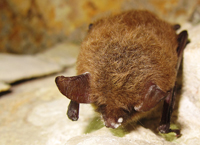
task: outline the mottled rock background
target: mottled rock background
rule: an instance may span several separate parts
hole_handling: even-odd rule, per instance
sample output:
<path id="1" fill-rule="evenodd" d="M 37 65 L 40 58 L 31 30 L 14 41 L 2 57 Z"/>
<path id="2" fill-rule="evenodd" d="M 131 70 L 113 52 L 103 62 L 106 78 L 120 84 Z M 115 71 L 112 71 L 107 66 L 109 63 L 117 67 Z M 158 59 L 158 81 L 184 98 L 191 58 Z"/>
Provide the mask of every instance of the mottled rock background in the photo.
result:
<path id="1" fill-rule="evenodd" d="M 0 0 L 0 145 L 56 145 L 118 145 L 150 145 L 159 144 L 172 145 L 176 144 L 195 145 L 200 143 L 200 64 L 200 0 Z M 81 104 L 80 113 L 80 117 L 77 122 L 73 122 L 67 118 L 66 112 L 69 99 L 65 98 L 58 90 L 53 79 L 58 75 L 72 76 L 76 74 L 75 64 L 81 42 L 87 32 L 88 24 L 98 18 L 113 13 L 134 8 L 132 9 L 147 9 L 154 12 L 162 18 L 172 23 L 180 23 L 183 29 L 188 30 L 189 34 L 190 42 L 184 52 L 184 56 L 182 68 L 182 75 L 180 75 L 178 80 L 182 80 L 176 103 L 175 109 L 172 118 L 172 126 L 180 128 L 182 135 L 180 138 L 176 138 L 174 134 L 160 135 L 156 129 L 160 119 L 159 113 L 140 121 L 136 124 L 130 124 L 128 132 L 122 128 L 114 130 L 105 127 L 91 106 L 86 104 Z"/>
<path id="2" fill-rule="evenodd" d="M 199 5 L 199 0 L 131 0 L 0 0 L 0 52 L 6 52 L 22 54 L 31 54 L 39 52 L 52 46 L 59 42 L 64 41 L 72 41 L 78 43 L 80 43 L 86 32 L 88 24 L 93 20 L 104 15 L 130 9 L 147 9 L 157 14 L 164 19 L 174 23 L 182 23 L 186 21 L 191 16 L 193 12 Z"/>

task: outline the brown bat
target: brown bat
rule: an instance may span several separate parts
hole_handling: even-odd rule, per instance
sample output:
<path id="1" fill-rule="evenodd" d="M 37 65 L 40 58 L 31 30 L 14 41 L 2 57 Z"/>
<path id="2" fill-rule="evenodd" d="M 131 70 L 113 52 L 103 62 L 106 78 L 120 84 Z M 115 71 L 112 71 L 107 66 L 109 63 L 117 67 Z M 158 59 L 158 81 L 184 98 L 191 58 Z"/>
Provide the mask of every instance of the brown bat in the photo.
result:
<path id="1" fill-rule="evenodd" d="M 162 100 L 164 100 L 164 104 L 162 116 L 160 124 L 158 128 L 161 133 L 167 133 L 175 130 L 170 130 L 170 119 L 173 109 L 175 97 L 176 80 L 177 74 L 182 57 L 182 54 L 188 39 L 187 31 L 183 31 L 177 35 L 176 30 L 180 28 L 180 25 L 172 25 L 160 19 L 156 16 L 148 11 L 136 10 L 131 10 L 119 14 L 101 19 L 89 25 L 89 31 L 81 46 L 80 53 L 77 60 L 77 76 L 68 77 L 60 76 L 56 77 L 56 83 L 61 93 L 71 100 L 68 109 L 67 115 L 73 121 L 78 120 L 79 114 L 79 103 L 90 103 L 97 107 L 96 111 L 101 113 L 106 127 L 115 128 L 132 120 L 142 113 L 149 111 L 157 105 Z M 179 135 L 179 131 L 176 131 L 177 135 Z"/>

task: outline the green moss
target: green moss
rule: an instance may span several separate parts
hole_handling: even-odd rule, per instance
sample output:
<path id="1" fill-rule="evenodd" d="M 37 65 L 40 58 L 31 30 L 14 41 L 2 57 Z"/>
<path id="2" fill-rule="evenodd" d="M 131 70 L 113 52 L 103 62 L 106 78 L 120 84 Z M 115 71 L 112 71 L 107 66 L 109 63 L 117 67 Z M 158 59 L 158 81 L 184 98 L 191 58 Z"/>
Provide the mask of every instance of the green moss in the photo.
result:
<path id="1" fill-rule="evenodd" d="M 168 141 L 172 142 L 173 141 L 177 139 L 176 133 L 175 132 L 171 132 L 166 134 L 159 133 L 159 135 L 160 135 Z M 179 128 L 177 124 L 171 124 L 170 127 L 171 130 L 178 130 Z"/>
<path id="2" fill-rule="evenodd" d="M 158 133 L 164 138 L 166 139 L 164 140 L 170 141 L 174 141 L 177 137 L 176 138 L 176 133 L 172 132 L 166 134 Z"/>
<path id="3" fill-rule="evenodd" d="M 104 127 L 104 125 L 100 118 L 100 117 L 97 116 L 95 117 L 90 120 L 88 125 L 85 129 L 84 133 L 90 133 L 97 130 L 102 129 L 100 128 Z M 128 133 L 129 132 L 125 131 L 125 129 L 121 127 L 116 128 L 118 129 L 109 129 L 114 136 L 122 137 Z"/>
<path id="4" fill-rule="evenodd" d="M 115 129 L 110 129 L 110 130 L 114 136 L 123 137 L 128 133 L 125 129 L 120 126 L 121 127 L 119 127 Z"/>
<path id="5" fill-rule="evenodd" d="M 96 117 L 98 116 L 95 117 L 89 121 L 89 123 L 84 132 L 85 133 L 90 133 L 97 130 L 102 129 L 100 128 L 104 127 L 104 125 L 100 118 L 101 117 Z"/>
<path id="6" fill-rule="evenodd" d="M 84 133 L 90 133 L 97 130 L 98 130 L 105 126 L 104 125 L 100 117 L 98 116 L 96 116 L 90 120 L 86 128 L 85 129 Z M 123 137 L 130 132 L 126 129 L 127 127 L 123 127 L 121 126 L 115 129 L 109 129 L 114 136 Z M 166 134 L 159 133 L 159 135 L 160 135 L 168 141 L 173 141 L 177 139 L 176 133 L 175 132 L 171 132 Z M 180 127 L 176 124 L 171 124 L 169 129 L 176 130 Z M 129 129 L 131 127 L 129 126 L 128 126 Z"/>

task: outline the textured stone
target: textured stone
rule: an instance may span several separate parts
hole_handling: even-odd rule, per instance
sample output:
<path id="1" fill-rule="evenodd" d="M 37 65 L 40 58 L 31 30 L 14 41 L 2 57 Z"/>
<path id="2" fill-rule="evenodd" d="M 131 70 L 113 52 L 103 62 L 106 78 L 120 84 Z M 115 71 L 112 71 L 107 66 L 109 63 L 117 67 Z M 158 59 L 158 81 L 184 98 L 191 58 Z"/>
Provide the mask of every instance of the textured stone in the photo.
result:
<path id="1" fill-rule="evenodd" d="M 12 83 L 20 80 L 33 78 L 50 74 L 60 71 L 63 69 L 62 67 L 54 63 L 49 62 L 44 60 L 38 59 L 34 56 L 30 55 L 18 55 L 4 54 L 0 54 L 0 69 L 1 67 L 0 74 L 0 80 L 7 83 Z"/>
<path id="2" fill-rule="evenodd" d="M 56 44 L 61 41 L 64 41 L 69 39 L 78 42 L 80 42 L 84 35 L 87 30 L 87 26 L 93 20 L 111 13 L 116 13 L 123 10 L 134 9 L 146 9 L 151 11 L 155 13 L 162 18 L 169 21 L 173 23 L 181 23 L 186 21 L 191 15 L 194 11 L 195 7 L 199 5 L 198 0 L 161 0 L 163 1 L 155 0 L 148 0 L 150 1 L 142 0 L 119 0 L 115 1 L 111 0 L 103 0 L 99 1 L 95 0 L 53 0 L 1 0 L 0 3 L 0 51 L 3 52 L 20 53 L 33 54 L 48 48 Z"/>
<path id="3" fill-rule="evenodd" d="M 64 67 L 68 67 L 74 65 L 76 61 L 79 50 L 80 45 L 76 45 L 71 43 L 62 43 L 60 44 L 59 44 L 55 46 L 54 47 L 49 49 L 49 50 L 42 53 L 36 54 L 37 58 L 44 59 L 47 61 L 54 63 L 56 63 Z"/>
<path id="4" fill-rule="evenodd" d="M 200 68 L 199 62 L 200 50 L 200 41 L 199 43 L 200 35 L 200 25 L 195 26 L 197 27 L 190 27 L 189 31 L 189 36 L 191 43 L 189 43 L 187 48 L 186 48 L 184 52 L 183 71 L 183 81 L 185 93 L 188 95 L 190 95 L 190 100 L 195 104 L 200 107 Z M 188 25 L 183 27 L 189 27 Z"/>
<path id="5" fill-rule="evenodd" d="M 36 55 L 22 55 L 0 54 L 0 81 L 2 81 L 8 83 L 12 83 L 20 80 L 33 78 L 51 74 L 57 72 L 61 71 L 66 67 L 70 67 L 68 66 L 76 65 L 75 64 L 79 50 L 79 46 L 69 43 L 61 43 L 42 53 L 40 53 Z"/>
<path id="6" fill-rule="evenodd" d="M 123 138 L 115 137 L 111 135 L 105 135 L 106 130 L 105 132 L 104 130 L 104 135 L 85 135 L 79 136 L 72 138 L 68 141 L 67 142 L 66 144 L 69 145 L 78 145 L 76 144 L 83 145 L 95 145 L 93 144 L 98 145 L 139 145 L 137 144 L 144 145 L 151 145 L 151 143 L 146 142 L 148 141 L 138 140 L 125 139 Z"/>

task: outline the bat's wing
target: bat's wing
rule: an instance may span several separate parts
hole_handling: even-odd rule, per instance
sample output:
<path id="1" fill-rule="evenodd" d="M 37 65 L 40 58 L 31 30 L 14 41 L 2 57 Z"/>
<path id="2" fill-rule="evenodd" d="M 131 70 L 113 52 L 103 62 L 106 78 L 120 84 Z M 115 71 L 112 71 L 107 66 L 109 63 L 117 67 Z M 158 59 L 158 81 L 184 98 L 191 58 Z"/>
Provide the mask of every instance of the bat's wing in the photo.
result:
<path id="1" fill-rule="evenodd" d="M 151 82 L 147 82 L 145 86 L 145 88 L 142 94 L 141 95 L 141 96 L 143 99 L 142 103 L 138 106 L 136 106 L 133 108 L 137 111 L 142 112 L 148 111 L 153 108 L 162 100 L 166 97 L 169 92 L 166 93 L 161 90 L 157 85 Z"/>
<path id="2" fill-rule="evenodd" d="M 77 76 L 68 77 L 60 76 L 56 77 L 55 81 L 58 88 L 62 94 L 71 100 L 78 103 L 92 103 L 92 101 L 89 96 L 89 83 L 90 75 L 89 73 L 85 73 Z"/>
<path id="3" fill-rule="evenodd" d="M 68 108 L 67 114 L 68 118 L 72 120 L 73 121 L 77 121 L 79 117 L 79 103 L 75 102 L 71 100 L 69 105 Z"/>
<path id="4" fill-rule="evenodd" d="M 134 107 L 135 110 L 141 112 L 145 111 L 149 111 L 150 109 L 155 107 L 159 102 L 168 96 L 174 96 L 169 94 L 172 93 L 174 89 L 170 90 L 168 91 L 170 92 L 164 92 L 155 84 L 151 82 L 147 82 L 144 89 L 143 93 L 141 95 L 142 99 L 143 97 L 143 102 L 137 106 Z M 182 31 L 178 36 L 178 43 L 177 54 L 178 58 L 177 67 L 177 73 L 178 71 L 182 57 L 183 51 L 188 41 L 188 36 L 187 31 Z M 180 27 L 179 25 L 175 25 L 174 27 Z"/>
<path id="5" fill-rule="evenodd" d="M 178 36 L 178 44 L 177 53 L 178 57 L 177 68 L 177 72 L 179 70 L 180 64 L 182 59 L 183 51 L 185 47 L 188 42 L 188 34 L 186 30 L 184 31 L 182 31 Z"/>
<path id="6" fill-rule="evenodd" d="M 180 134 L 180 130 L 177 129 L 175 130 L 170 129 L 170 125 L 171 115 L 173 111 L 174 103 L 175 105 L 176 91 L 176 83 L 174 87 L 171 91 L 167 96 L 164 101 L 162 116 L 161 120 L 160 125 L 158 128 L 158 130 L 162 133 L 164 133 L 175 132 L 177 137 L 178 137 L 182 134 Z M 178 44 L 177 53 L 178 57 L 177 68 L 177 72 L 178 72 L 182 58 L 183 54 L 183 51 L 185 47 L 188 42 L 188 35 L 187 31 L 182 31 L 178 36 Z"/>

